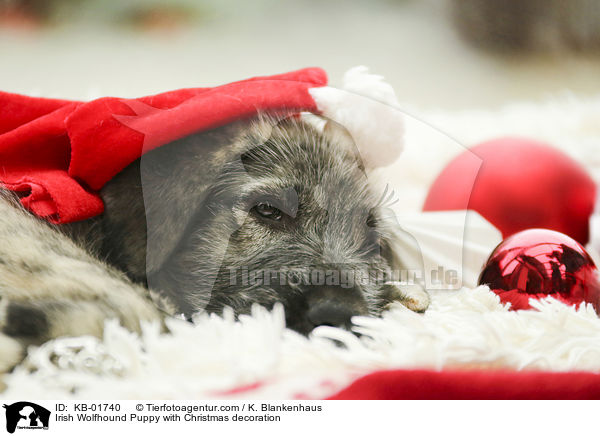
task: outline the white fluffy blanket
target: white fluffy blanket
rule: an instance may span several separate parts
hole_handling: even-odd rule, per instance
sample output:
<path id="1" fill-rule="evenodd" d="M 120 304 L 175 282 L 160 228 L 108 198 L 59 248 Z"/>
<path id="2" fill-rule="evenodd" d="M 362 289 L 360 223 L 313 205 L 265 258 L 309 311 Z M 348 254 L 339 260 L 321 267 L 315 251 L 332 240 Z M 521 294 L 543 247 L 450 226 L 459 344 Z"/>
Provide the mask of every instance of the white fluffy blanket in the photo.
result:
<path id="1" fill-rule="evenodd" d="M 63 338 L 31 350 L 29 360 L 4 379 L 8 389 L 1 396 L 9 398 L 200 398 L 204 397 L 319 398 L 332 394 L 359 376 L 383 368 L 428 368 L 473 367 L 553 370 L 560 371 L 581 370 L 600 371 L 600 320 L 590 306 L 575 309 L 550 299 L 535 304 L 536 311 L 509 312 L 486 287 L 434 293 L 431 308 L 422 316 L 398 306 L 380 319 L 357 318 L 355 322 L 361 338 L 337 329 L 321 327 L 308 339 L 286 329 L 280 308 L 270 313 L 258 308 L 251 315 L 236 322 L 231 315 L 199 317 L 194 325 L 176 319 L 169 323 L 172 334 L 160 335 L 156 326 L 146 326 L 140 338 L 109 322 L 103 341 L 92 338 Z M 421 114 L 420 118 L 444 131 L 465 145 L 503 135 L 519 134 L 548 141 L 586 165 L 596 180 L 600 180 L 600 97 L 582 101 L 566 96 L 541 104 L 519 104 L 492 112 L 435 113 Z M 418 210 L 430 183 L 447 161 L 460 150 L 440 148 L 439 144 L 408 130 L 405 158 L 398 163 L 395 185 L 402 187 L 402 196 L 407 209 Z M 345 346 L 337 346 L 331 339 L 342 342 Z"/>
<path id="2" fill-rule="evenodd" d="M 3 396 L 37 398 L 201 398 L 205 397 L 284 398 L 321 398 L 334 393 L 355 378 L 376 369 L 401 368 L 499 367 L 567 371 L 574 369 L 600 371 L 600 320 L 590 306 L 575 309 L 551 299 L 534 304 L 539 311 L 511 312 L 501 305 L 497 296 L 484 287 L 437 294 L 430 309 L 422 316 L 399 306 L 380 319 L 356 318 L 357 330 L 365 335 L 360 339 L 350 333 L 334 328 L 320 327 L 309 340 L 285 328 L 281 309 L 270 313 L 258 308 L 252 315 L 235 322 L 232 316 L 199 318 L 195 326 L 177 319 L 169 323 L 172 335 L 160 335 L 156 327 L 148 326 L 140 338 L 109 322 L 103 342 L 92 338 L 59 339 L 30 352 L 29 365 L 23 365 L 7 378 L 8 389 Z M 345 346 L 337 346 L 330 339 L 341 341 Z"/>

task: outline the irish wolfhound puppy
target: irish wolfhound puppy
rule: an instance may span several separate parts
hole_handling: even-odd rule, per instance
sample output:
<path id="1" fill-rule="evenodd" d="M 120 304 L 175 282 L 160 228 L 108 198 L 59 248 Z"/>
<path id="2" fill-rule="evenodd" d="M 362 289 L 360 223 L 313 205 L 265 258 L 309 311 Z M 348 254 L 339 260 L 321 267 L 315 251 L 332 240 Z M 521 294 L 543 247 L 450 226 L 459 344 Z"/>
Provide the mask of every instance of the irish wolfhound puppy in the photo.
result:
<path id="1" fill-rule="evenodd" d="M 403 268 L 395 251 L 394 234 L 398 230 L 377 193 L 369 186 L 361 160 L 353 144 L 330 128 L 323 132 L 300 120 L 263 118 L 250 122 L 240 122 L 171 143 L 145 155 L 109 182 L 101 192 L 105 205 L 104 215 L 84 222 L 56 227 L 34 218 L 6 193 L 0 201 L 0 321 L 5 369 L 20 359 L 13 350 L 63 335 L 101 334 L 106 318 L 118 318 L 125 327 L 137 331 L 140 320 L 160 320 L 164 313 L 191 315 L 199 311 L 218 312 L 229 306 L 238 314 L 247 313 L 254 303 L 269 307 L 280 302 L 285 308 L 287 326 L 305 334 L 320 325 L 349 327 L 353 315 L 377 315 L 395 300 L 418 312 L 426 309 L 429 298 L 419 285 L 401 286 L 390 282 L 390 271 Z"/>

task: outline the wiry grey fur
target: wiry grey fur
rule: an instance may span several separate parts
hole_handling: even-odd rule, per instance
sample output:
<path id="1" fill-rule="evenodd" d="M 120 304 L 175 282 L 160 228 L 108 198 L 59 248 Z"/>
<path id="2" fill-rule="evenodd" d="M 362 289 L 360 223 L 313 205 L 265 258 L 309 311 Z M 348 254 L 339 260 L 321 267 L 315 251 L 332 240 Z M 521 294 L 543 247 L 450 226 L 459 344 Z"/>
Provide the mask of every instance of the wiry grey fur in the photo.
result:
<path id="1" fill-rule="evenodd" d="M 165 314 L 183 313 L 188 317 L 199 311 L 220 312 L 228 305 L 239 314 L 248 312 L 253 303 L 271 307 L 276 303 L 284 304 L 288 326 L 305 334 L 321 323 L 349 327 L 350 316 L 364 314 L 377 315 L 395 300 L 414 310 L 424 311 L 429 300 L 419 285 L 403 288 L 391 283 L 366 283 L 343 287 L 335 284 L 271 283 L 244 283 L 243 271 L 291 271 L 290 277 L 315 270 L 340 271 L 385 271 L 402 268 L 395 252 L 394 234 L 398 230 L 378 196 L 372 192 L 355 147 L 338 135 L 326 134 L 299 120 L 262 118 L 253 122 L 241 122 L 182 139 L 146 154 L 108 183 L 101 192 L 106 213 L 89 221 L 56 227 L 34 218 L 9 194 L 0 195 L 0 299 L 0 369 L 6 370 L 22 358 L 24 347 L 64 335 L 101 334 L 105 318 L 118 318 L 128 329 L 137 330 L 141 320 L 161 320 Z M 270 220 L 257 213 L 256 204 L 267 204 L 284 212 L 280 220 Z"/>

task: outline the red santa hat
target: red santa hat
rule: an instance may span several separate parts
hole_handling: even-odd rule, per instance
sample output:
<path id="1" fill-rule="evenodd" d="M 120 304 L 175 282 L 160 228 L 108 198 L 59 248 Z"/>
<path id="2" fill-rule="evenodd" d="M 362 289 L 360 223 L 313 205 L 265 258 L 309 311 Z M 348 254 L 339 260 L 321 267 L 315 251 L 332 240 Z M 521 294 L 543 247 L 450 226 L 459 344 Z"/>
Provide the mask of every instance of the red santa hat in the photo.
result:
<path id="1" fill-rule="evenodd" d="M 66 223 L 87 219 L 103 213 L 103 204 L 97 193 L 108 181 L 145 152 L 193 133 L 208 130 L 242 119 L 251 117 L 260 112 L 279 114 L 309 112 L 320 115 L 345 127 L 355 141 L 367 165 L 380 166 L 393 161 L 401 149 L 402 125 L 393 90 L 378 76 L 370 75 L 364 66 L 349 71 L 344 78 L 345 89 L 328 88 L 326 72 L 318 68 L 309 68 L 278 75 L 253 78 L 212 88 L 183 89 L 135 99 L 126 99 L 110 97 L 84 102 L 29 97 L 0 92 L 0 160 L 3 166 L 0 181 L 6 188 L 19 193 L 23 205 L 35 214 L 54 223 Z"/>

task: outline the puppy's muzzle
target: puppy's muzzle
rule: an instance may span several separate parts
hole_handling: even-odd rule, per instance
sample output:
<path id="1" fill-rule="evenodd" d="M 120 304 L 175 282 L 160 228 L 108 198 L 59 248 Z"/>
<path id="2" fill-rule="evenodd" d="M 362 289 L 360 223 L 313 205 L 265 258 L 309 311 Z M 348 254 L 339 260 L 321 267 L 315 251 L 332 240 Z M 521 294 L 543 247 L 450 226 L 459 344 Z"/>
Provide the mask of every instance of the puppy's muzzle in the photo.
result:
<path id="1" fill-rule="evenodd" d="M 364 315 L 368 314 L 368 308 L 360 290 L 353 288 L 346 288 L 339 286 L 324 286 L 311 289 L 306 294 L 308 308 L 306 314 L 306 319 L 308 326 L 312 329 L 319 326 L 331 326 L 349 329 L 351 325 L 351 317 L 359 315 Z"/>

